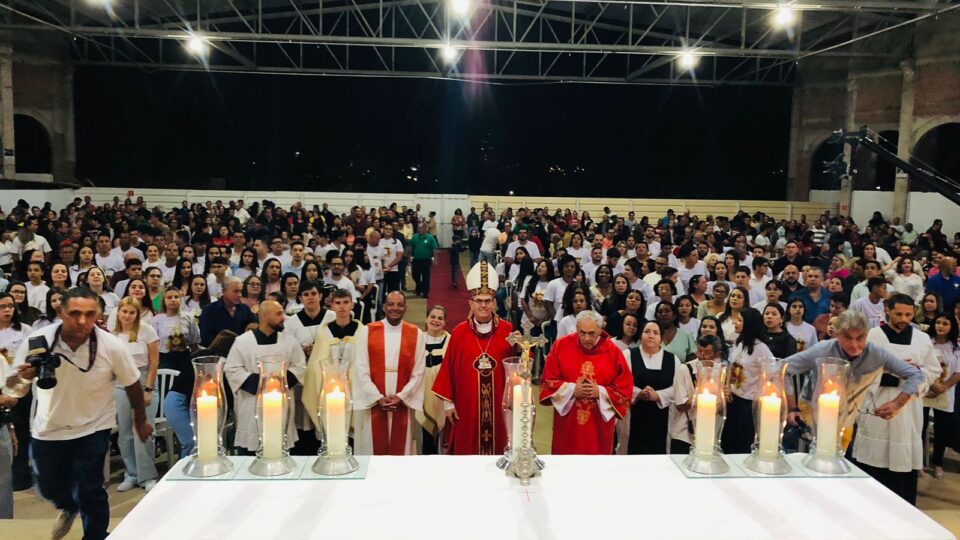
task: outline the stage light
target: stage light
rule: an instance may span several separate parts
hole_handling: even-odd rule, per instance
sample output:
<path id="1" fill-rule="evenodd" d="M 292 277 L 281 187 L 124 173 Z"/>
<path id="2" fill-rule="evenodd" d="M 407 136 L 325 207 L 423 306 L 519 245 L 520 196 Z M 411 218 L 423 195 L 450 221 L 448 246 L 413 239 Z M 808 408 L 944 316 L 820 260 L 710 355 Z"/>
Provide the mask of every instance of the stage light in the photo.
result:
<path id="1" fill-rule="evenodd" d="M 685 51 L 678 57 L 678 62 L 681 68 L 685 70 L 691 70 L 695 68 L 699 60 L 697 56 L 693 52 L 689 51 Z"/>
<path id="2" fill-rule="evenodd" d="M 450 0 L 450 6 L 454 14 L 462 17 L 467 15 L 470 8 L 470 4 L 469 0 Z"/>
<path id="3" fill-rule="evenodd" d="M 458 52 L 457 48 L 447 44 L 442 47 L 441 52 L 442 57 L 446 62 L 451 63 L 455 62 Z"/>
<path id="4" fill-rule="evenodd" d="M 786 6 L 781 6 L 776 11 L 773 18 L 774 25 L 779 28 L 786 28 L 791 26 L 794 24 L 796 16 L 794 10 Z"/>
<path id="5" fill-rule="evenodd" d="M 206 41 L 201 37 L 193 33 L 186 43 L 186 47 L 189 52 L 197 56 L 205 56 L 207 51 L 208 45 Z"/>

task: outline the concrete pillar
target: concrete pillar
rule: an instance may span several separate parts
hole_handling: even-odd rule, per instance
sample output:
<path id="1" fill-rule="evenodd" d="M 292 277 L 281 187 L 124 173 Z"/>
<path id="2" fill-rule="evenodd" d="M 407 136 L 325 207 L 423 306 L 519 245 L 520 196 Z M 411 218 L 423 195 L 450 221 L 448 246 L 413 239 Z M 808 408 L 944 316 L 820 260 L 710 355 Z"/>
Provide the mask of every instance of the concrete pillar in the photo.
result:
<path id="1" fill-rule="evenodd" d="M 13 99 L 12 58 L 12 46 L 3 43 L 0 47 L 0 137 L 2 137 L 2 178 L 13 179 L 16 171 L 15 162 L 14 104 Z"/>
<path id="2" fill-rule="evenodd" d="M 901 63 L 903 75 L 899 127 L 899 132 L 897 156 L 906 161 L 910 160 L 910 152 L 913 146 L 914 99 L 915 95 L 914 86 L 915 77 L 913 60 L 909 60 Z M 895 184 L 893 204 L 893 217 L 899 217 L 902 223 L 906 223 L 909 192 L 909 177 L 904 171 L 897 169 L 895 180 Z"/>
<path id="3" fill-rule="evenodd" d="M 848 75 L 847 87 L 844 129 L 852 131 L 857 129 L 855 114 L 857 105 L 858 87 L 858 80 L 852 75 Z M 839 213 L 845 216 L 851 216 L 853 173 L 851 170 L 851 174 L 841 179 L 839 202 Z M 846 163 L 853 163 L 852 147 L 848 144 L 844 146 L 844 159 Z"/>
<path id="4" fill-rule="evenodd" d="M 799 177 L 802 140 L 801 142 L 802 102 L 800 86 L 795 82 L 792 93 L 791 124 L 788 159 L 786 200 L 808 201 L 810 194 L 810 179 L 809 174 L 802 178 Z"/>

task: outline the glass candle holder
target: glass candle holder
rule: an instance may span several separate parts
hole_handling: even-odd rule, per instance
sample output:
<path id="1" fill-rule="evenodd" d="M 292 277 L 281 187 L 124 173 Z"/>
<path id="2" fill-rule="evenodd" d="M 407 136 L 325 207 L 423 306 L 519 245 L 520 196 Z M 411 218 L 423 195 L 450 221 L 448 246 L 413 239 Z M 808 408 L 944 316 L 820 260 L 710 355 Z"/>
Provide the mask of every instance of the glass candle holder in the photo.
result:
<path id="1" fill-rule="evenodd" d="M 804 464 L 807 468 L 825 474 L 844 474 L 850 472 L 850 467 L 845 459 L 842 442 L 847 421 L 846 391 L 850 367 L 850 362 L 839 358 L 825 357 L 816 360 L 816 380 L 813 386 L 812 401 L 814 442 Z"/>
<path id="2" fill-rule="evenodd" d="M 330 476 L 338 476 L 348 474 L 359 469 L 359 464 L 353 455 L 347 440 L 352 417 L 352 404 L 349 373 L 351 364 L 343 356 L 334 353 L 323 361 L 322 366 L 323 383 L 319 398 L 318 424 L 322 437 L 322 443 L 318 458 L 311 469 L 318 474 Z"/>
<path id="3" fill-rule="evenodd" d="M 506 427 L 507 441 L 504 453 L 497 461 L 498 468 L 506 471 L 512 458 L 512 449 L 514 425 L 513 424 L 514 416 L 513 412 L 514 408 L 513 403 L 514 389 L 519 388 L 522 382 L 522 366 L 520 361 L 520 357 L 509 357 L 502 360 L 502 364 L 504 367 L 505 379 L 504 392 L 502 398 L 502 411 L 504 426 Z"/>
<path id="4" fill-rule="evenodd" d="M 724 459 L 720 447 L 721 434 L 726 416 L 726 402 L 725 398 L 728 369 L 727 363 L 720 361 L 700 361 L 696 368 L 695 392 L 691 409 L 694 432 L 691 452 L 684 461 L 684 466 L 691 471 L 702 474 L 722 474 L 729 471 L 729 466 Z"/>
<path id="5" fill-rule="evenodd" d="M 271 355 L 258 357 L 259 375 L 259 383 L 256 402 L 256 414 L 259 437 L 259 446 L 256 453 L 257 457 L 251 464 L 249 469 L 252 474 L 260 476 L 275 476 L 288 474 L 295 468 L 296 464 L 289 454 L 287 436 L 287 427 L 290 413 L 289 398 L 289 391 L 286 380 L 287 360 L 284 356 Z"/>
<path id="6" fill-rule="evenodd" d="M 217 356 L 205 356 L 192 359 L 195 378 L 190 403 L 190 413 L 195 442 L 195 449 L 184 469 L 184 474 L 193 477 L 211 477 L 224 474 L 232 470 L 232 462 L 227 458 L 222 438 L 223 429 L 226 422 L 227 407 L 223 389 L 223 368 L 225 360 Z"/>
<path id="7" fill-rule="evenodd" d="M 760 393 L 753 406 L 753 416 L 756 435 L 751 454 L 743 464 L 751 470 L 765 474 L 785 474 L 790 471 L 790 466 L 784 458 L 781 443 L 782 434 L 787 414 L 787 402 L 785 390 L 785 377 L 787 364 L 778 358 L 761 358 L 759 362 L 760 371 L 759 375 Z"/>

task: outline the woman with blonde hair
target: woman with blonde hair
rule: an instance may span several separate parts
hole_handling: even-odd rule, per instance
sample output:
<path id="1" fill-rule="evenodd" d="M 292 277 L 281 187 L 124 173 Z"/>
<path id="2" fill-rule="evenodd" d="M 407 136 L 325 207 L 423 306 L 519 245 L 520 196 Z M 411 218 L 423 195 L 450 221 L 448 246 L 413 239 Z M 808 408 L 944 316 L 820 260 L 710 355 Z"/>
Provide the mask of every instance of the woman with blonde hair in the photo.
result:
<path id="1" fill-rule="evenodd" d="M 440 436 L 443 430 L 445 418 L 443 406 L 443 402 L 430 390 L 435 380 L 448 344 L 450 335 L 445 329 L 447 311 L 443 305 L 434 305 L 428 312 L 424 327 L 426 334 L 424 338 L 426 365 L 423 388 L 424 394 L 422 410 L 416 411 L 416 417 L 422 428 L 422 448 L 421 455 L 430 455 L 438 453 L 440 445 Z"/>
<path id="2" fill-rule="evenodd" d="M 159 401 L 152 399 L 159 361 L 159 338 L 155 330 L 148 325 L 141 323 L 141 301 L 130 295 L 119 301 L 116 311 L 116 321 L 110 332 L 125 343 L 140 372 L 140 382 L 143 387 L 147 419 L 152 428 Z M 148 437 L 146 441 L 141 441 L 133 431 L 133 411 L 125 390 L 122 386 L 115 386 L 115 397 L 118 421 L 118 444 L 125 467 L 124 479 L 116 489 L 121 492 L 128 491 L 139 485 L 148 491 L 156 485 L 158 476 L 154 461 L 155 446 L 153 436 Z"/>

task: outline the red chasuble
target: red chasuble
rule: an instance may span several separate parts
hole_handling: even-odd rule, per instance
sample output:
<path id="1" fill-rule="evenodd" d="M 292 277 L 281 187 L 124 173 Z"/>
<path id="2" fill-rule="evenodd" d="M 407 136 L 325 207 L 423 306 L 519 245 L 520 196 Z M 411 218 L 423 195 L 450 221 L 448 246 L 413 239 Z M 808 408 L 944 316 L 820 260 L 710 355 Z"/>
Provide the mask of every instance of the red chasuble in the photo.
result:
<path id="1" fill-rule="evenodd" d="M 401 402 L 397 411 L 392 414 L 375 405 L 371 411 L 374 455 L 404 455 L 410 410 Z M 371 378 L 380 393 L 386 396 L 385 383 L 385 341 L 383 320 L 368 324 L 368 354 Z M 398 361 L 396 389 L 398 392 L 405 387 L 408 382 L 415 363 L 418 329 L 415 325 L 402 321 L 400 350 Z M 392 427 L 389 421 L 392 416 Z"/>
<path id="2" fill-rule="evenodd" d="M 633 387 L 631 372 L 620 349 L 611 342 L 607 334 L 603 333 L 596 346 L 590 350 L 585 350 L 580 344 L 578 334 L 572 334 L 558 339 L 546 359 L 541 384 L 540 402 L 554 408 L 554 420 L 552 454 L 599 454 L 608 455 L 612 453 L 616 420 L 623 417 L 629 408 Z M 616 414 L 608 421 L 603 420 L 598 399 L 575 399 L 566 415 L 561 415 L 552 404 L 551 397 L 566 383 L 575 383 L 582 378 L 593 381 L 606 390 Z"/>
<path id="3" fill-rule="evenodd" d="M 448 347 L 432 390 L 439 397 L 453 402 L 460 419 L 450 427 L 450 453 L 458 455 L 494 455 L 504 452 L 507 437 L 504 425 L 501 405 L 503 397 L 505 376 L 501 360 L 516 355 L 512 346 L 506 341 L 513 329 L 509 322 L 495 318 L 495 328 L 489 335 L 478 335 L 472 325 L 472 320 L 468 319 L 455 327 L 451 334 Z"/>

